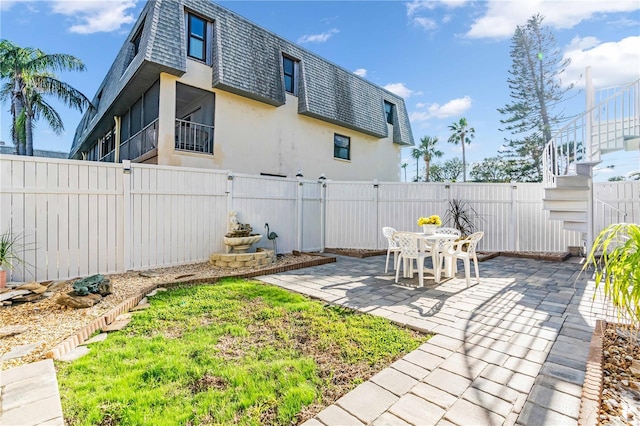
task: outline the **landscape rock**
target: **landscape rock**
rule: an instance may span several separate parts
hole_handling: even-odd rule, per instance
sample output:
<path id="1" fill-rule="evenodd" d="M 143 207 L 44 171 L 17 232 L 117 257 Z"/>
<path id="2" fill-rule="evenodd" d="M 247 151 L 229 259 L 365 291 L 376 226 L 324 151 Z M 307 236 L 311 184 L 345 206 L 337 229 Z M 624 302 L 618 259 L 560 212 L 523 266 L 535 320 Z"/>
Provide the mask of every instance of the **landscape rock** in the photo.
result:
<path id="1" fill-rule="evenodd" d="M 9 326 L 0 327 L 0 338 L 7 337 L 18 334 L 22 333 L 27 330 L 29 329 L 29 327 L 25 325 L 7 325 Z"/>
<path id="2" fill-rule="evenodd" d="M 56 303 L 65 306 L 77 309 L 80 308 L 87 308 L 93 306 L 101 300 L 102 296 L 98 294 L 91 293 L 87 295 L 83 296 L 74 295 L 74 291 L 69 293 L 60 295 L 56 301 Z"/>
<path id="3" fill-rule="evenodd" d="M 37 294 L 41 294 L 47 291 L 47 286 L 39 284 L 40 283 L 34 282 L 29 282 L 24 284 L 17 287 L 16 289 L 19 290 L 28 290 L 32 292 Z"/>

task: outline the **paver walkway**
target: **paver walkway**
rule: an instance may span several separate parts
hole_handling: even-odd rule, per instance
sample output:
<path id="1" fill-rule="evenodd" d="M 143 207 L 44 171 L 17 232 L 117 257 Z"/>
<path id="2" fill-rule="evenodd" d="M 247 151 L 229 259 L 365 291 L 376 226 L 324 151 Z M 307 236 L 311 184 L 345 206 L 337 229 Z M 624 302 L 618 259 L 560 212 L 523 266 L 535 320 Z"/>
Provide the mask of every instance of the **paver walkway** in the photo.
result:
<path id="1" fill-rule="evenodd" d="M 499 257 L 480 263 L 481 283 L 467 288 L 462 271 L 454 278 L 438 285 L 432 283 L 416 289 L 417 279 L 402 279 L 395 285 L 393 273 L 384 274 L 385 256 L 357 259 L 338 256 L 338 263 L 260 277 L 260 280 L 326 301 L 384 317 L 419 330 L 437 333 L 428 342 L 367 381 L 310 420 L 305 425 L 485 425 L 577 425 L 585 366 L 598 305 L 592 306 L 593 289 L 584 273 L 578 280 L 580 265 L 574 262 L 562 263 Z"/>
<path id="2" fill-rule="evenodd" d="M 0 405 L 2 409 L 0 413 L 0 426 L 32 426 L 37 425 L 64 426 L 63 416 L 54 364 L 51 358 L 0 372 Z"/>

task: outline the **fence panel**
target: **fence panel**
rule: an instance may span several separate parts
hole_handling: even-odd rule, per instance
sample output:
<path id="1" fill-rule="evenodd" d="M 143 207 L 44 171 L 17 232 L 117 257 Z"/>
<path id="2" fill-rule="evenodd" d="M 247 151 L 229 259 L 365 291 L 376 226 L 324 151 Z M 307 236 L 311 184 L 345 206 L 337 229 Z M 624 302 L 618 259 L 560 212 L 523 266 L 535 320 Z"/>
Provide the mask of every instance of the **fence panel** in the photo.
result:
<path id="1" fill-rule="evenodd" d="M 210 254 L 224 249 L 223 236 L 226 231 L 227 203 L 226 185 L 228 173 L 212 170 L 132 164 L 131 171 L 131 201 L 132 225 L 129 234 L 131 241 L 131 268 L 138 269 L 198 262 L 207 260 Z"/>
<path id="2" fill-rule="evenodd" d="M 322 250 L 322 242 L 321 238 L 322 226 L 321 222 L 322 218 L 321 212 L 322 206 L 322 184 L 314 181 L 305 181 L 303 187 L 302 199 L 303 203 L 302 208 L 303 215 L 302 220 L 302 249 L 305 251 L 318 251 Z"/>
<path id="3" fill-rule="evenodd" d="M 25 265 L 17 265 L 9 278 L 16 281 L 61 279 L 100 272 L 107 273 L 122 272 L 124 262 L 118 249 L 118 244 L 123 241 L 123 226 L 118 219 L 122 214 L 122 170 L 120 165 L 4 155 L 0 157 L 2 206 L 0 220 L 2 231 L 11 230 L 12 234 L 21 236 L 22 251 L 18 254 L 25 260 Z"/>
<path id="4" fill-rule="evenodd" d="M 290 252 L 297 249 L 297 217 L 298 181 L 294 179 L 287 179 L 272 177 L 238 174 L 234 174 L 232 184 L 232 203 L 231 210 L 236 211 L 239 222 L 250 224 L 253 228 L 253 233 L 258 233 L 264 236 L 256 246 L 273 249 L 273 242 L 268 239 L 267 230 L 264 224 L 269 223 L 270 232 L 275 232 L 278 236 L 276 240 L 278 252 L 282 253 Z"/>
<path id="5" fill-rule="evenodd" d="M 620 223 L 624 222 L 640 224 L 640 182 L 626 182 L 606 182 L 594 184 L 594 219 L 596 232 L 602 229 L 612 223 Z"/>
<path id="6" fill-rule="evenodd" d="M 376 191 L 372 182 L 327 182 L 326 193 L 326 223 L 325 246 L 332 248 L 376 248 L 379 230 L 377 218 Z"/>

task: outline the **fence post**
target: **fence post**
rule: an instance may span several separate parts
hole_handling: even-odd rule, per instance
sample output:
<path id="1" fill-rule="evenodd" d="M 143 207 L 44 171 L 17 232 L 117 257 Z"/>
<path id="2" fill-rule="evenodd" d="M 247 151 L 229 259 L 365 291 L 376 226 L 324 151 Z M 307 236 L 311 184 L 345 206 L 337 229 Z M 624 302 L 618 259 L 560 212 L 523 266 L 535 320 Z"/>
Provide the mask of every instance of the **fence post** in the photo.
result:
<path id="1" fill-rule="evenodd" d="M 327 185 L 326 182 L 326 178 L 324 174 L 322 174 L 319 179 L 319 182 L 321 186 L 320 191 L 320 253 L 324 253 L 325 245 L 326 214 L 326 189 Z"/>
<path id="2" fill-rule="evenodd" d="M 122 164 L 123 170 L 123 211 L 124 215 L 123 226 L 123 241 L 124 245 L 123 252 L 123 262 L 124 270 L 127 271 L 132 269 L 132 248 L 133 238 L 131 237 L 132 233 L 132 211 L 133 205 L 131 197 L 131 187 L 132 183 L 131 174 L 131 164 L 130 160 L 123 160 Z"/>
<path id="3" fill-rule="evenodd" d="M 380 230 L 379 221 L 379 196 L 378 192 L 379 186 L 377 179 L 373 179 L 373 198 L 375 210 L 375 222 L 374 237 L 375 249 L 378 249 L 379 245 L 379 228 Z"/>
<path id="4" fill-rule="evenodd" d="M 227 171 L 227 177 L 226 188 L 225 192 L 227 195 L 227 214 L 232 211 L 234 210 L 233 205 L 233 175 L 231 171 Z M 226 227 L 224 231 L 225 233 L 229 231 Z M 228 225 L 228 219 L 227 217 L 226 222 Z"/>
<path id="5" fill-rule="evenodd" d="M 517 195 L 518 186 L 512 183 L 511 190 L 511 227 L 512 235 L 510 251 L 519 251 L 519 230 L 518 226 Z"/>
<path id="6" fill-rule="evenodd" d="M 297 201 L 296 205 L 297 217 L 297 227 L 296 231 L 297 239 L 297 250 L 302 252 L 303 242 L 303 181 L 302 183 L 303 176 L 302 172 L 298 170 L 296 177 L 298 181 L 297 192 Z"/>

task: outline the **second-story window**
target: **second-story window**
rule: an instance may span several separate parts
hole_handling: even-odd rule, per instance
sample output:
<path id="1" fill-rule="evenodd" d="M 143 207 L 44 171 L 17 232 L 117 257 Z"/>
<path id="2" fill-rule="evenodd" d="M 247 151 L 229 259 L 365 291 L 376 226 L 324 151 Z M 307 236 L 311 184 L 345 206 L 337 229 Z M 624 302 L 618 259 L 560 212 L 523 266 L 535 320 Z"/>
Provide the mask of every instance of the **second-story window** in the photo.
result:
<path id="1" fill-rule="evenodd" d="M 207 22 L 201 18 L 192 14 L 188 14 L 188 44 L 187 48 L 188 56 L 202 61 L 206 61 L 206 36 Z"/>
<path id="2" fill-rule="evenodd" d="M 393 112 L 394 106 L 393 104 L 386 101 L 384 101 L 385 113 L 386 118 L 386 122 L 393 125 Z"/>
<path id="3" fill-rule="evenodd" d="M 283 56 L 283 67 L 284 75 L 285 91 L 297 96 L 297 84 L 296 73 L 298 64 L 295 60 L 285 56 Z"/>

